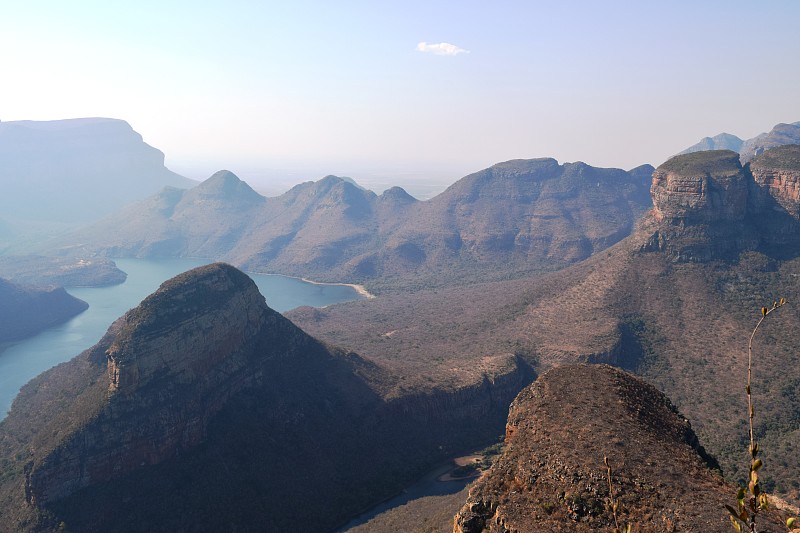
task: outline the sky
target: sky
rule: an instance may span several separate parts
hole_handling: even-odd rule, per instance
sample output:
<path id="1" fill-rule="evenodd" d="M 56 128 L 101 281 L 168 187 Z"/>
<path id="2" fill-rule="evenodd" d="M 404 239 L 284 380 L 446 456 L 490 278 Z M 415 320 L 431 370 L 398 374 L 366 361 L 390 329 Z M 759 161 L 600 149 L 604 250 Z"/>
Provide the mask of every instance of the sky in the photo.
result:
<path id="1" fill-rule="evenodd" d="M 413 1 L 182 1 L 0 0 L 0 120 L 47 120 L 97 116 L 124 119 L 151 144 L 164 152 L 170 169 L 199 180 L 224 167 L 263 189 L 331 174 L 347 175 L 366 185 L 411 184 L 418 191 L 454 182 L 459 177 L 508 159 L 543 157 L 628 169 L 644 163 L 657 164 L 704 137 L 727 131 L 746 139 L 771 128 L 775 123 L 800 121 L 800 2 L 792 0 L 737 1 Z"/>

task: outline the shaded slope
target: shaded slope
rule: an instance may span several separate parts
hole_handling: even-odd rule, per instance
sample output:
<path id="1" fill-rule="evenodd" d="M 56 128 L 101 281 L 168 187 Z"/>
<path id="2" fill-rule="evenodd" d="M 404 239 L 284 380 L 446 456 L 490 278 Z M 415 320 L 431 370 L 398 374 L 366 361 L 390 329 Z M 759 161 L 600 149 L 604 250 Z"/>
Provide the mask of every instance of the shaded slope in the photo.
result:
<path id="1" fill-rule="evenodd" d="M 399 380 L 382 366 L 317 342 L 267 306 L 250 278 L 228 265 L 213 264 L 173 278 L 114 324 L 94 348 L 38 377 L 23 388 L 8 417 L 0 425 L 0 531 L 54 530 L 62 523 L 71 531 L 289 530 L 318 532 L 332 529 L 369 505 L 394 493 L 427 466 L 457 449 L 491 440 L 501 429 L 505 410 L 516 391 L 531 379 L 528 368 L 513 361 L 453 390 L 406 391 L 402 396 L 381 397 L 378 384 Z"/>
<path id="2" fill-rule="evenodd" d="M 62 287 L 35 288 L 18 285 L 4 279 L 0 278 L 0 342 L 16 340 L 31 336 L 49 327 L 64 322 L 87 309 L 89 304 L 70 295 Z"/>
<path id="3" fill-rule="evenodd" d="M 505 450 L 489 470 L 471 487 L 468 501 L 456 516 L 454 531 L 458 533 L 568 531 L 614 530 L 613 516 L 608 508 L 609 493 L 604 457 L 608 457 L 612 470 L 615 495 L 619 502 L 621 523 L 631 523 L 635 531 L 649 532 L 700 531 L 724 531 L 731 527 L 722 503 L 735 501 L 736 486 L 724 483 L 714 467 L 714 460 L 705 454 L 689 424 L 675 409 L 667 398 L 653 387 L 629 374 L 605 365 L 585 366 L 569 365 L 549 371 L 521 393 L 511 405 L 507 426 Z M 759 531 L 785 531 L 780 518 L 761 515 Z"/>

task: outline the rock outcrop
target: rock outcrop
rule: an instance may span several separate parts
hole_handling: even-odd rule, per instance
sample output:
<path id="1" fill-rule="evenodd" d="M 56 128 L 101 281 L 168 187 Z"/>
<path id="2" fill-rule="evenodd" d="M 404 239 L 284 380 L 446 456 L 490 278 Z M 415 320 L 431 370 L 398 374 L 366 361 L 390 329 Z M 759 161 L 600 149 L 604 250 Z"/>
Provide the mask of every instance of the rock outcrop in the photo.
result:
<path id="1" fill-rule="evenodd" d="M 739 222 L 744 218 L 748 191 L 746 176 L 735 152 L 726 151 L 706 151 L 672 158 L 660 166 L 653 172 L 651 189 L 655 217 L 673 225 L 687 225 L 703 223 L 722 223 Z"/>
<path id="2" fill-rule="evenodd" d="M 651 191 L 653 206 L 652 217 L 657 223 L 657 228 L 643 248 L 644 251 L 664 251 L 678 262 L 706 262 L 717 259 L 731 258 L 744 249 L 754 249 L 758 244 L 758 236 L 752 227 L 745 223 L 748 203 L 749 176 L 742 167 L 735 152 L 725 150 L 696 152 L 672 158 L 654 170 Z"/>
<path id="3" fill-rule="evenodd" d="M 642 251 L 664 251 L 677 262 L 703 262 L 734 259 L 741 251 L 762 250 L 785 257 L 796 253 L 800 244 L 800 145 L 784 145 L 765 152 L 743 167 L 737 154 L 731 151 L 702 151 L 674 157 L 654 171 L 651 192 L 654 206 L 651 220 L 645 222 L 643 227 L 650 227 L 651 236 L 642 247 Z"/>
<path id="4" fill-rule="evenodd" d="M 754 211 L 759 212 L 769 209 L 783 210 L 794 218 L 800 219 L 800 145 L 793 144 L 776 147 L 754 158 L 747 167 L 752 175 L 757 188 L 766 195 L 759 197 L 754 194 Z M 774 200 L 773 205 L 769 202 L 768 198 Z"/>
<path id="5" fill-rule="evenodd" d="M 62 287 L 37 288 L 22 286 L 0 278 L 0 343 L 24 338 L 35 334 L 49 327 L 64 322 L 87 309 L 89 304 L 70 295 Z"/>
<path id="6" fill-rule="evenodd" d="M 487 472 L 471 487 L 468 501 L 455 518 L 454 533 L 521 533 L 613 530 L 615 526 L 609 506 L 610 493 L 604 458 L 609 460 L 620 525 L 630 523 L 635 531 L 650 532 L 694 531 L 724 531 L 731 527 L 723 503 L 735 502 L 736 486 L 723 482 L 714 460 L 705 453 L 687 420 L 682 417 L 663 394 L 639 378 L 605 365 L 559 367 L 544 374 L 514 400 L 509 413 L 504 452 Z M 759 531 L 781 531 L 785 529 L 778 517 L 761 514 Z"/>
<path id="7" fill-rule="evenodd" d="M 0 456 L 5 474 L 0 479 L 0 531 L 68 529 L 76 531 L 183 530 L 330 530 L 370 504 L 397 492 L 424 469 L 457 451 L 491 441 L 501 430 L 509 402 L 533 377 L 529 366 L 512 356 L 487 359 L 481 378 L 449 388 L 402 392 L 383 398 L 378 387 L 399 380 L 389 370 L 356 355 L 323 345 L 266 306 L 253 281 L 229 265 L 215 264 L 195 269 L 172 279 L 113 324 L 103 339 L 84 354 L 43 374 L 24 387 L 0 429 Z"/>

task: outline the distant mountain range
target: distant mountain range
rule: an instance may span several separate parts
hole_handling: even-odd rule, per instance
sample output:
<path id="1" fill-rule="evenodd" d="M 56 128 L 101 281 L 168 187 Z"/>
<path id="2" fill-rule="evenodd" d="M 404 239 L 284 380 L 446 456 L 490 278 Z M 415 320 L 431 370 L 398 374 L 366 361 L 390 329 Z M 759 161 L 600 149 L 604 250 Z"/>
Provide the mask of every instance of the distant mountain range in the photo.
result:
<path id="1" fill-rule="evenodd" d="M 463 178 L 430 201 L 417 201 L 398 186 L 378 195 L 335 176 L 299 185 L 275 199 L 262 197 L 231 173 L 223 170 L 191 190 L 168 189 L 84 229 L 46 245 L 71 253 L 97 253 L 118 257 L 206 257 L 225 260 L 251 271 L 277 272 L 329 281 L 379 280 L 386 287 L 412 284 L 421 285 L 506 277 L 560 267 L 581 260 L 627 236 L 649 204 L 649 184 L 652 167 L 644 166 L 628 171 L 595 168 L 583 163 L 559 164 L 553 159 L 508 161 Z"/>
<path id="2" fill-rule="evenodd" d="M 6 221 L 88 222 L 113 212 L 133 201 L 144 198 L 161 190 L 164 186 L 191 187 L 195 182 L 169 171 L 164 165 L 164 154 L 143 142 L 142 137 L 124 121 L 104 118 L 82 118 L 56 121 L 20 121 L 0 122 L 0 187 L 4 193 L 0 197 L 0 212 Z"/>
<path id="3" fill-rule="evenodd" d="M 743 140 L 733 134 L 722 133 L 713 137 L 706 137 L 678 154 L 682 155 L 699 151 L 718 150 L 730 150 L 740 153 L 743 164 L 768 149 L 787 144 L 800 144 L 800 121 L 789 124 L 782 123 L 775 126 L 770 132 L 761 134 L 751 139 Z"/>

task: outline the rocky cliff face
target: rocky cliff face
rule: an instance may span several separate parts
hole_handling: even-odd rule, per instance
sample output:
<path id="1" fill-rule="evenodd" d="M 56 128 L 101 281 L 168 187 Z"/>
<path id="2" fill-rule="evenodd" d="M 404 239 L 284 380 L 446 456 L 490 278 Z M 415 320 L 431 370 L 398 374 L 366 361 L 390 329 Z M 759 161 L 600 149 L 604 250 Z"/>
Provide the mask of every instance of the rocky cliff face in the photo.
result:
<path id="1" fill-rule="evenodd" d="M 754 195 L 755 203 L 754 207 L 757 212 L 772 208 L 781 208 L 794 218 L 800 218 L 800 145 L 794 144 L 774 148 L 754 158 L 747 167 L 751 173 L 755 183 L 764 195 Z M 774 199 L 774 204 L 770 205 L 768 198 Z"/>
<path id="2" fill-rule="evenodd" d="M 37 288 L 22 286 L 0 278 L 0 342 L 4 342 L 24 338 L 35 334 L 51 326 L 64 322 L 87 309 L 88 304 L 70 295 L 62 287 Z"/>
<path id="3" fill-rule="evenodd" d="M 747 178 L 739 162 L 738 154 L 731 151 L 705 151 L 671 159 L 653 171 L 651 191 L 656 219 L 675 225 L 686 225 L 702 223 L 720 223 L 738 222 L 744 218 L 748 192 Z"/>
<path id="4" fill-rule="evenodd" d="M 758 244 L 758 237 L 754 229 L 744 222 L 747 211 L 749 183 L 751 179 L 740 164 L 738 153 L 726 151 L 703 151 L 675 157 L 658 167 L 653 174 L 651 193 L 653 204 L 652 218 L 657 222 L 657 228 L 644 246 L 643 251 L 663 251 L 679 262 L 706 262 L 717 259 L 731 258 L 744 249 L 754 249 Z"/>
<path id="5" fill-rule="evenodd" d="M 784 254 L 792 253 L 800 243 L 798 223 L 800 166 L 800 146 L 786 145 L 767 151 L 742 168 L 737 154 L 731 151 L 705 151 L 674 157 L 659 167 L 653 174 L 651 192 L 654 206 L 651 217 L 655 222 L 651 237 L 643 247 L 644 251 L 664 251 L 678 262 L 706 262 L 718 259 L 732 259 L 744 250 L 767 249 L 773 251 L 781 247 Z"/>
<path id="6" fill-rule="evenodd" d="M 511 533 L 612 530 L 615 526 L 609 507 L 609 490 L 604 457 L 609 457 L 615 496 L 619 502 L 619 517 L 622 523 L 631 523 L 635 531 L 652 532 L 691 531 L 723 531 L 731 526 L 722 504 L 734 500 L 737 487 L 723 482 L 713 460 L 704 452 L 689 424 L 660 392 L 636 377 L 606 365 L 566 366 L 548 371 L 514 400 L 509 412 L 504 453 L 472 487 L 467 502 L 455 518 L 454 533 Z M 779 518 L 762 516 L 760 531 L 783 531 Z"/>
<path id="7" fill-rule="evenodd" d="M 190 271 L 169 281 L 114 324 L 99 344 L 75 359 L 44 374 L 25 387 L 0 429 L 0 457 L 4 466 L 0 484 L 0 530 L 51 530 L 63 522 L 74 531 L 179 530 L 213 529 L 329 530 L 375 501 L 392 494 L 428 466 L 454 452 L 490 441 L 500 432 L 509 401 L 532 378 L 529 367 L 510 355 L 486 360 L 482 377 L 474 382 L 422 392 L 404 391 L 383 399 L 372 384 L 397 381 L 388 370 L 355 355 L 323 346 L 266 306 L 252 280 L 229 265 L 215 264 Z"/>

